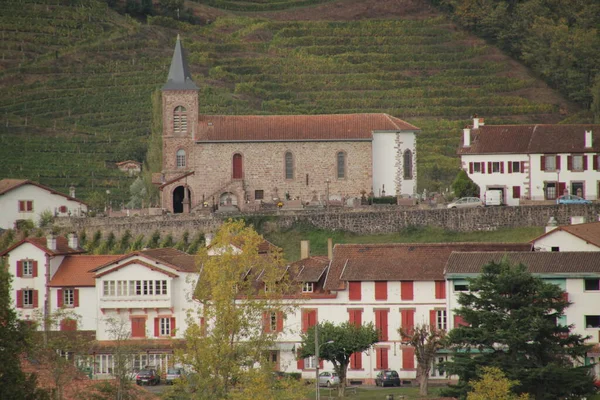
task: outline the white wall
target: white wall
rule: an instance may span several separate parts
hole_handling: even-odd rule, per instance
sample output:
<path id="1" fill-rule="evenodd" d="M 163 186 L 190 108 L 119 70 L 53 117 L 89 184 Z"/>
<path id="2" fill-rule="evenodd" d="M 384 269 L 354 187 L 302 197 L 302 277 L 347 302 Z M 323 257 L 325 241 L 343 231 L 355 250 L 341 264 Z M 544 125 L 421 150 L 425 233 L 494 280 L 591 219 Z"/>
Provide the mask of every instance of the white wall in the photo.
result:
<path id="1" fill-rule="evenodd" d="M 534 248 L 539 248 L 540 251 L 551 251 L 552 247 L 558 247 L 560 251 L 600 251 L 600 248 L 577 237 L 567 232 L 560 230 L 553 230 L 551 233 L 533 242 Z"/>
<path id="2" fill-rule="evenodd" d="M 67 216 L 69 215 L 78 216 L 82 215 L 82 212 L 87 212 L 87 206 L 77 201 L 71 200 L 64 196 L 53 193 L 34 185 L 26 184 L 10 191 L 0 196 L 0 228 L 8 229 L 12 229 L 16 220 L 21 219 L 32 219 L 37 225 L 41 213 L 46 210 L 52 211 L 53 215 L 62 216 Z M 19 212 L 19 200 L 29 200 L 33 201 L 33 212 Z M 64 213 L 60 213 L 58 209 L 62 206 L 66 206 L 68 210 Z"/>
<path id="3" fill-rule="evenodd" d="M 98 323 L 98 316 L 99 310 L 96 299 L 96 287 L 64 287 L 67 288 L 79 289 L 79 307 L 65 307 L 65 310 L 73 313 L 79 317 L 77 329 L 82 330 L 96 331 Z M 50 290 L 50 295 L 51 313 L 58 311 L 58 290 L 64 289 L 60 287 L 52 287 Z"/>
<path id="4" fill-rule="evenodd" d="M 44 251 L 29 243 L 24 243 L 9 252 L 8 256 L 9 272 L 13 275 L 13 279 L 11 291 L 11 303 L 16 306 L 16 294 L 18 290 L 25 289 L 32 289 L 38 291 L 38 308 L 20 308 L 16 309 L 20 319 L 26 320 L 40 318 L 43 316 L 43 310 L 45 297 L 46 283 L 45 277 L 46 273 L 46 256 Z M 16 277 L 17 265 L 17 261 L 27 259 L 38 261 L 38 274 L 36 278 L 25 277 L 19 278 Z"/>
<path id="5" fill-rule="evenodd" d="M 400 182 L 399 194 L 404 195 L 414 195 L 416 191 L 416 180 L 417 175 L 416 164 L 416 141 L 414 133 L 403 133 L 375 131 L 373 134 L 372 151 L 373 169 L 373 191 L 376 196 L 380 196 L 384 187 L 386 195 L 395 195 L 398 188 L 398 182 Z M 406 149 L 413 151 L 413 179 L 409 180 L 404 180 L 403 175 L 403 154 Z"/>

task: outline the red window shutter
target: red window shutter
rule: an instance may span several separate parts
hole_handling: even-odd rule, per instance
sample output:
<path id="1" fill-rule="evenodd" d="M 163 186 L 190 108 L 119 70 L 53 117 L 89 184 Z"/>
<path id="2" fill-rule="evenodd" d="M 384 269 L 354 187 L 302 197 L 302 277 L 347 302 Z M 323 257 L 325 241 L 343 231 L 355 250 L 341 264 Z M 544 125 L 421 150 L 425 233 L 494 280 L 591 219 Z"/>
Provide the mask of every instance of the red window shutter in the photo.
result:
<path id="1" fill-rule="evenodd" d="M 34 278 L 38 276 L 38 262 L 34 260 L 32 263 L 32 275 Z"/>
<path id="2" fill-rule="evenodd" d="M 303 370 L 304 368 L 304 359 L 300 357 L 301 351 L 302 350 L 298 349 L 296 357 L 297 357 L 297 369 L 299 370 Z"/>
<path id="3" fill-rule="evenodd" d="M 308 310 L 302 310 L 302 332 L 307 332 L 308 328 L 309 328 L 308 319 L 309 313 L 308 315 Z"/>
<path id="4" fill-rule="evenodd" d="M 500 164 L 500 173 L 504 173 L 504 162 L 501 161 L 499 164 Z"/>
<path id="5" fill-rule="evenodd" d="M 508 166 L 508 172 L 509 174 L 513 172 L 512 167 L 512 161 L 509 161 L 507 162 Z"/>
<path id="6" fill-rule="evenodd" d="M 488 162 L 487 165 L 488 163 L 488 174 L 491 174 L 492 172 L 492 162 Z"/>
<path id="7" fill-rule="evenodd" d="M 520 197 L 520 186 L 513 186 L 512 189 L 512 198 L 515 199 L 519 199 Z"/>
<path id="8" fill-rule="evenodd" d="M 20 212 L 24 212 L 25 210 L 25 202 L 23 201 L 18 201 L 18 211 Z"/>
<path id="9" fill-rule="evenodd" d="M 282 332 L 283 330 L 284 317 L 283 312 L 279 311 L 278 313 L 277 311 L 277 332 Z"/>
<path id="10" fill-rule="evenodd" d="M 414 296 L 413 289 L 413 281 L 401 281 L 401 300 L 413 300 Z"/>
<path id="11" fill-rule="evenodd" d="M 310 310 L 308 319 L 309 325 L 309 327 L 315 326 L 317 323 L 317 311 L 315 310 Z"/>
<path id="12" fill-rule="evenodd" d="M 568 155 L 570 156 L 567 156 L 567 168 L 570 172 L 572 169 L 572 156 Z"/>
<path id="13" fill-rule="evenodd" d="M 437 314 L 436 310 L 430 310 L 430 325 L 432 329 L 436 329 L 437 327 Z"/>
<path id="14" fill-rule="evenodd" d="M 74 307 L 79 307 L 79 289 L 74 289 Z"/>
<path id="15" fill-rule="evenodd" d="M 559 182 L 558 184 L 558 188 L 559 190 L 557 196 L 561 196 L 565 193 L 566 187 L 566 183 L 564 182 Z"/>
<path id="16" fill-rule="evenodd" d="M 33 211 L 33 201 L 27 201 L 27 211 Z"/>
<path id="17" fill-rule="evenodd" d="M 414 320 L 415 310 L 401 310 L 401 326 L 403 330 L 408 334 L 406 335 L 411 335 L 413 334 L 414 324 Z"/>
<path id="18" fill-rule="evenodd" d="M 160 332 L 159 327 L 159 318 L 154 318 L 154 335 L 155 337 L 159 337 Z"/>
<path id="19" fill-rule="evenodd" d="M 66 318 L 60 321 L 60 330 L 63 331 L 76 331 L 77 329 L 77 321 L 69 318 Z"/>
<path id="20" fill-rule="evenodd" d="M 350 364 L 350 368 L 353 369 L 362 369 L 362 352 L 356 352 L 351 355 Z"/>
<path id="21" fill-rule="evenodd" d="M 265 312 L 267 311 L 263 312 L 263 332 L 268 333 L 270 333 L 270 312 Z"/>
<path id="22" fill-rule="evenodd" d="M 16 307 L 19 308 L 23 308 L 23 291 L 21 290 L 17 290 L 16 295 Z"/>
<path id="23" fill-rule="evenodd" d="M 145 337 L 145 318 L 133 318 L 131 319 L 132 327 L 132 337 Z"/>
<path id="24" fill-rule="evenodd" d="M 382 348 L 376 348 L 376 369 L 383 369 L 382 366 L 382 357 L 381 352 L 382 354 Z"/>
<path id="25" fill-rule="evenodd" d="M 438 299 L 445 299 L 446 297 L 446 290 L 445 281 L 435 281 L 435 298 Z"/>
<path id="26" fill-rule="evenodd" d="M 587 155 L 583 155 L 583 169 L 584 171 L 588 169 L 588 159 Z"/>
<path id="27" fill-rule="evenodd" d="M 16 273 L 16 277 L 22 277 L 23 275 L 23 262 L 19 260 L 20 261 L 17 261 Z"/>
<path id="28" fill-rule="evenodd" d="M 454 328 L 461 326 L 468 326 L 468 325 L 464 319 L 459 315 L 454 315 Z"/>
<path id="29" fill-rule="evenodd" d="M 233 155 L 233 173 L 232 178 L 235 179 L 242 179 L 243 177 L 243 166 L 242 155 L 237 153 Z"/>
<path id="30" fill-rule="evenodd" d="M 319 359 L 319 369 L 323 369 L 323 365 L 324 365 L 323 359 Z"/>
<path id="31" fill-rule="evenodd" d="M 375 283 L 375 300 L 387 300 L 387 281 L 378 281 L 376 282 Z"/>
<path id="32" fill-rule="evenodd" d="M 412 347 L 406 347 L 402 349 L 402 369 L 405 370 L 415 369 L 414 354 L 414 348 Z"/>
<path id="33" fill-rule="evenodd" d="M 481 162 L 480 164 L 481 168 L 481 173 L 485 173 L 486 172 L 485 167 L 485 162 Z"/>
<path id="34" fill-rule="evenodd" d="M 359 326 L 362 324 L 362 310 L 349 310 L 349 323 L 354 325 Z"/>
<path id="35" fill-rule="evenodd" d="M 379 331 L 379 337 L 380 341 L 388 341 L 388 310 L 375 310 L 376 327 Z"/>
<path id="36" fill-rule="evenodd" d="M 38 294 L 38 290 L 33 290 L 33 306 L 34 308 L 38 308 L 38 302 L 39 298 Z"/>
<path id="37" fill-rule="evenodd" d="M 170 323 L 171 321 L 171 336 L 175 336 L 176 328 L 176 318 L 174 317 L 172 317 Z"/>
<path id="38" fill-rule="evenodd" d="M 473 174 L 474 170 L 473 166 L 473 162 L 470 162 L 469 165 L 469 174 Z"/>
<path id="39" fill-rule="evenodd" d="M 525 162 L 523 161 L 521 161 L 520 166 L 520 172 L 523 173 L 525 172 Z"/>
<path id="40" fill-rule="evenodd" d="M 388 369 L 389 364 L 388 363 L 388 348 L 382 348 L 381 351 L 381 368 L 384 369 Z"/>
<path id="41" fill-rule="evenodd" d="M 64 292 L 63 289 L 58 289 L 57 292 L 57 307 L 59 308 L 63 307 Z"/>
<path id="42" fill-rule="evenodd" d="M 545 156 L 541 156 L 540 159 L 540 167 L 541 171 L 545 171 L 546 168 L 545 163 Z"/>
<path id="43" fill-rule="evenodd" d="M 598 159 L 598 154 L 595 154 L 591 157 L 593 157 L 592 164 L 593 164 L 593 168 L 596 172 L 597 171 L 599 170 Z"/>
<path id="44" fill-rule="evenodd" d="M 558 155 L 556 155 L 556 169 L 559 170 L 561 169 L 561 157 Z"/>
<path id="45" fill-rule="evenodd" d="M 350 282 L 349 283 L 349 300 L 353 300 L 353 301 L 357 300 L 361 300 L 361 282 L 359 281 L 352 281 Z"/>

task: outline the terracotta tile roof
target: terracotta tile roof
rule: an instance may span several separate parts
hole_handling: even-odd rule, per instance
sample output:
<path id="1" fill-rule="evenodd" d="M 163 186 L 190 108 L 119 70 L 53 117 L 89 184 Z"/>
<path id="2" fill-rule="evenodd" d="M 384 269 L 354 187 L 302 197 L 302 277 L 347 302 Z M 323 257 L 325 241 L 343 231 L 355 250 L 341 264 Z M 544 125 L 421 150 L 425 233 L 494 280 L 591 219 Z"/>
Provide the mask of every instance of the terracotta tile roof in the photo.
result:
<path id="1" fill-rule="evenodd" d="M 148 249 L 140 251 L 139 254 L 141 254 L 164 263 L 173 267 L 177 270 L 187 272 L 196 272 L 198 269 L 195 262 L 195 256 L 186 253 L 173 248 L 160 248 L 158 249 Z"/>
<path id="2" fill-rule="evenodd" d="M 50 281 L 49 286 L 54 287 L 76 286 L 81 287 L 95 287 L 95 273 L 90 270 L 97 267 L 111 262 L 116 260 L 121 257 L 117 255 L 69 255 L 64 258 L 57 271 Z"/>
<path id="3" fill-rule="evenodd" d="M 471 129 L 471 147 L 459 147 L 458 154 L 492 154 L 503 153 L 524 154 L 569 153 L 600 152 L 600 125 L 584 124 L 577 125 L 498 125 L 482 126 L 478 129 Z M 592 148 L 585 148 L 585 130 L 593 130 Z"/>
<path id="4" fill-rule="evenodd" d="M 40 184 L 29 180 L 11 179 L 4 179 L 0 181 L 0 195 L 2 195 L 21 186 L 29 184 L 30 185 L 36 186 L 52 193 L 66 198 L 69 200 L 78 202 L 87 206 L 87 204 L 77 199 Z"/>
<path id="5" fill-rule="evenodd" d="M 47 246 L 47 241 L 45 237 L 29 237 L 22 240 L 9 247 L 9 248 L 0 253 L 0 256 L 3 256 L 24 243 L 30 243 L 50 255 L 58 255 L 79 254 L 84 253 L 87 251 L 80 247 L 73 249 L 68 246 L 68 239 L 61 236 L 56 236 L 56 250 L 50 250 Z"/>
<path id="6" fill-rule="evenodd" d="M 215 115 L 200 115 L 198 125 L 198 141 L 302 141 L 325 140 L 371 140 L 373 131 L 381 130 L 388 131 L 400 131 L 405 130 L 416 131 L 420 129 L 397 118 L 382 113 L 380 114 L 342 114 L 320 115 L 275 115 L 263 116 L 259 115 L 237 116 Z"/>
<path id="7" fill-rule="evenodd" d="M 594 222 L 590 223 L 578 224 L 570 225 L 566 225 L 560 226 L 555 229 L 540 236 L 532 240 L 530 243 L 534 243 L 540 239 L 547 236 L 552 234 L 553 232 L 562 231 L 567 232 L 587 242 L 596 246 L 600 247 L 600 222 Z"/>
<path id="8" fill-rule="evenodd" d="M 325 290 L 344 290 L 346 281 L 388 281 L 411 280 L 419 281 L 430 280 L 444 280 L 444 268 L 451 253 L 455 251 L 526 251 L 531 250 L 531 244 L 489 243 L 458 243 L 416 244 L 395 243 L 391 244 L 335 244 L 332 261 L 325 285 Z"/>
<path id="9" fill-rule="evenodd" d="M 532 273 L 566 275 L 575 273 L 580 274 L 590 274 L 593 276 L 600 276 L 600 257 L 598 252 L 467 252 L 454 252 L 449 257 L 445 271 L 446 275 L 457 274 L 476 274 L 480 273 L 482 266 L 492 261 L 499 262 L 506 256 L 512 264 L 523 264 L 527 266 L 528 271 Z"/>
<path id="10" fill-rule="evenodd" d="M 296 271 L 292 272 L 294 280 L 298 282 L 318 282 L 328 268 L 330 261 L 327 256 L 313 256 L 308 258 L 296 261 L 290 265 L 290 271 Z"/>

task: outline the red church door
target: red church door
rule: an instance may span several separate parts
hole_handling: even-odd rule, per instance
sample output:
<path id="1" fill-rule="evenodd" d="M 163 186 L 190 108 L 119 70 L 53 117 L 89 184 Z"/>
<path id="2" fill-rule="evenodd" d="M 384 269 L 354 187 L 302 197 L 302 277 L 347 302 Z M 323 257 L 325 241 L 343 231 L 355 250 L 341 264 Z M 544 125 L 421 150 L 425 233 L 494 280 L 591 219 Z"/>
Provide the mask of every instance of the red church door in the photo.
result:
<path id="1" fill-rule="evenodd" d="M 242 179 L 243 177 L 243 172 L 242 155 L 238 153 L 235 153 L 233 157 L 233 173 L 232 178 L 235 179 Z"/>

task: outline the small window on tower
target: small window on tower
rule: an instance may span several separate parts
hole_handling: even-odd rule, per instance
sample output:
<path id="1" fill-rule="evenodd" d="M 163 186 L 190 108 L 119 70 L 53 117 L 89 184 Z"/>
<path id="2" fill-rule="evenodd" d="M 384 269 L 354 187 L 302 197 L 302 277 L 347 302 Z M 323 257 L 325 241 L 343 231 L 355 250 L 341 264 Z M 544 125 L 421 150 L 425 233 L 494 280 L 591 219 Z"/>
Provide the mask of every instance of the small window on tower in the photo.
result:
<path id="1" fill-rule="evenodd" d="M 176 156 L 176 164 L 177 168 L 185 168 L 186 166 L 186 155 L 185 150 L 181 149 L 177 151 Z"/>
<path id="2" fill-rule="evenodd" d="M 178 135 L 182 135 L 187 133 L 187 117 L 186 110 L 183 106 L 179 106 L 175 108 L 173 118 L 173 128 L 174 134 Z"/>

